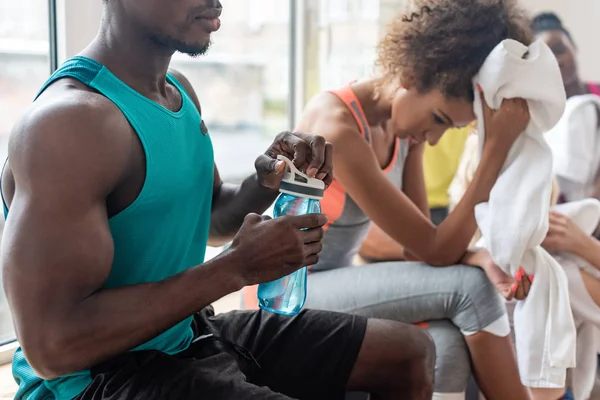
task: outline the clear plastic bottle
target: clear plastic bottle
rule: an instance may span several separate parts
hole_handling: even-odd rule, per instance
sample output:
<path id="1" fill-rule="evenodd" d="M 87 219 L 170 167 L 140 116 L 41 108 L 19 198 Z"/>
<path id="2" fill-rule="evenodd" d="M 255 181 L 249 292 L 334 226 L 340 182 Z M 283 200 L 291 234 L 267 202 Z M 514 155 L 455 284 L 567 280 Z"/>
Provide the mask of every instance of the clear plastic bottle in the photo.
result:
<path id="1" fill-rule="evenodd" d="M 287 162 L 288 170 L 284 176 L 280 188 L 281 193 L 275 202 L 273 214 L 274 218 L 286 215 L 301 215 L 322 212 L 319 201 L 323 196 L 324 184 L 321 180 L 310 178 L 296 169 L 289 159 L 279 155 L 278 159 Z M 258 288 L 258 301 L 261 309 L 271 312 L 286 315 L 297 315 L 304 305 L 306 298 L 306 291 L 308 267 L 306 266 L 287 276 L 271 282 L 260 284 Z"/>

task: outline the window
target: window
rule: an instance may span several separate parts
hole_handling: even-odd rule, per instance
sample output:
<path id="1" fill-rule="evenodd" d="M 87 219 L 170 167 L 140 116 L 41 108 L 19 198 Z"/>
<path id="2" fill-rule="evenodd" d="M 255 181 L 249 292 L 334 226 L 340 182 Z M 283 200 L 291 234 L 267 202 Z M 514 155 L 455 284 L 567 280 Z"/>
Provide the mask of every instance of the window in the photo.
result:
<path id="1" fill-rule="evenodd" d="M 322 0 L 328 3 L 328 18 L 332 21 L 361 21 L 368 20 L 377 21 L 379 17 L 379 0 Z"/>
<path id="2" fill-rule="evenodd" d="M 360 0 L 358 4 L 359 15 L 363 17 L 365 20 L 379 21 L 380 11 L 380 6 L 379 1 L 367 0 Z"/>
<path id="3" fill-rule="evenodd" d="M 278 24 L 285 25 L 289 23 L 289 9 L 290 5 L 289 1 L 283 0 L 253 0 L 249 6 L 246 15 L 247 23 L 250 29 L 253 31 L 260 29 L 265 25 L 276 25 Z"/>
<path id="4" fill-rule="evenodd" d="M 350 5 L 350 0 L 324 0 L 329 4 L 328 11 L 328 18 L 334 21 L 344 21 L 350 19 L 351 12 Z"/>
<path id="5" fill-rule="evenodd" d="M 7 153 L 8 136 L 15 121 L 23 111 L 32 101 L 35 95 L 50 73 L 49 52 L 48 0 L 29 0 L 27 1 L 1 1 L 0 6 L 0 145 L 0 163 L 5 161 Z M 14 339 L 14 331 L 10 314 L 4 294 L 0 286 L 0 344 L 5 343 Z M 0 229 L 0 234 L 3 227 L 3 217 Z"/>
<path id="6" fill-rule="evenodd" d="M 290 2 L 285 0 L 261 0 L 257 6 L 257 0 L 223 0 L 222 28 L 213 35 L 213 45 L 206 55 L 194 59 L 182 54 L 175 54 L 171 66 L 185 74 L 195 88 L 201 103 L 203 116 L 209 129 L 214 146 L 216 162 L 224 181 L 239 181 L 254 172 L 254 159 L 266 150 L 277 133 L 288 128 L 288 99 L 290 92 L 289 67 L 290 45 L 289 24 Z M 269 6 L 269 11 L 261 11 L 262 6 Z"/>
<path id="7" fill-rule="evenodd" d="M 310 14 L 316 20 L 308 25 L 317 32 L 313 32 L 308 36 L 317 38 L 317 45 L 311 50 L 313 54 L 308 56 L 309 60 L 309 70 L 318 72 L 310 77 L 316 82 L 308 82 L 309 97 L 316 94 L 315 87 L 320 91 L 341 86 L 355 79 L 372 74 L 376 54 L 375 49 L 380 33 L 381 24 L 379 20 L 380 0 L 321 0 L 320 5 L 314 5 L 314 10 Z"/>

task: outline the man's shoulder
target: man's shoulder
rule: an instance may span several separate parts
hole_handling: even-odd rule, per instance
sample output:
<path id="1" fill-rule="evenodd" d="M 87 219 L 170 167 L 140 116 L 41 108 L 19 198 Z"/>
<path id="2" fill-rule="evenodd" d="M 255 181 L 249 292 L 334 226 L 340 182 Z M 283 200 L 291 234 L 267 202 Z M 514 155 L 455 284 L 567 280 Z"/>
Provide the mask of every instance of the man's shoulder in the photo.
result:
<path id="1" fill-rule="evenodd" d="M 45 166 L 54 163 L 58 166 L 67 163 L 75 169 L 80 169 L 82 173 L 89 170 L 89 165 L 104 165 L 109 159 L 115 169 L 121 169 L 130 155 L 132 140 L 132 129 L 124 116 L 114 104 L 100 94 L 81 87 L 73 83 L 62 80 L 51 86 L 34 101 L 17 122 L 12 130 L 9 145 L 9 156 L 12 165 L 16 168 L 20 165 L 29 168 L 34 166 L 37 160 L 44 160 Z"/>
<path id="2" fill-rule="evenodd" d="M 34 115 L 39 115 L 35 111 L 49 111 L 53 114 L 57 112 L 62 116 L 71 114 L 72 118 L 78 115 L 85 115 L 88 117 L 97 118 L 122 116 L 122 114 L 116 105 L 109 99 L 100 93 L 78 81 L 71 78 L 64 78 L 52 84 L 42 93 L 38 97 L 32 104 L 28 111 L 32 111 Z"/>
<path id="3" fill-rule="evenodd" d="M 80 83 L 69 79 L 64 79 L 52 85 L 33 102 L 19 119 L 13 129 L 12 136 L 19 136 L 23 139 L 30 140 L 42 136 L 47 140 L 55 140 L 68 139 L 71 143 L 82 140 L 99 139 L 109 139 L 106 135 L 111 132 L 117 133 L 130 130 L 127 120 L 115 104 L 105 97 Z M 100 138 L 98 133 L 103 133 Z M 118 136 L 113 134 L 108 136 Z"/>

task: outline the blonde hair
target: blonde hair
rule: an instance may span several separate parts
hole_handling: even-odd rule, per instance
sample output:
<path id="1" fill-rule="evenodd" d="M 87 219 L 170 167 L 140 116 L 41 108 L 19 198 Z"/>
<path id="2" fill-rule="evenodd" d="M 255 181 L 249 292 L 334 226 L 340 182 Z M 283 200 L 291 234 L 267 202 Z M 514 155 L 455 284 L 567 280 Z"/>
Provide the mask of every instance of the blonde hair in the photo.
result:
<path id="1" fill-rule="evenodd" d="M 478 135 L 475 129 L 465 142 L 465 147 L 455 176 L 449 188 L 448 192 L 450 201 L 449 206 L 450 212 L 456 206 L 464 194 L 469 184 L 471 183 L 479 162 L 479 157 L 478 153 L 479 141 Z M 556 205 L 560 192 L 559 186 L 557 180 L 553 177 L 551 195 L 549 200 L 551 206 Z M 470 246 L 474 246 L 481 236 L 479 229 L 475 234 L 471 241 Z"/>

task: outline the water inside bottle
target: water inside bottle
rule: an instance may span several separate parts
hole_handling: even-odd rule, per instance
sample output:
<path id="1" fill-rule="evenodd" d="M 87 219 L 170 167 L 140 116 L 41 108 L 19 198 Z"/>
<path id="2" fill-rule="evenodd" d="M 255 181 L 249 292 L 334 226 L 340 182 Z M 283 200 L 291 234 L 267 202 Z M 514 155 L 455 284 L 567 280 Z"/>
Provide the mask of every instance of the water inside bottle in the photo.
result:
<path id="1" fill-rule="evenodd" d="M 259 285 L 258 292 L 259 305 L 261 309 L 275 313 L 287 315 L 296 315 L 305 304 L 307 276 L 308 270 L 306 266 L 297 271 L 287 276 L 265 284 Z M 287 194 L 282 194 L 275 205 L 273 215 L 275 218 L 285 215 L 301 215 L 321 212 L 320 205 L 318 201 L 295 196 Z"/>
<path id="2" fill-rule="evenodd" d="M 304 267 L 288 276 L 272 282 L 268 285 L 260 285 L 258 291 L 259 305 L 261 309 L 279 314 L 290 315 L 295 315 L 301 310 L 304 304 L 305 300 L 307 268 Z"/>

